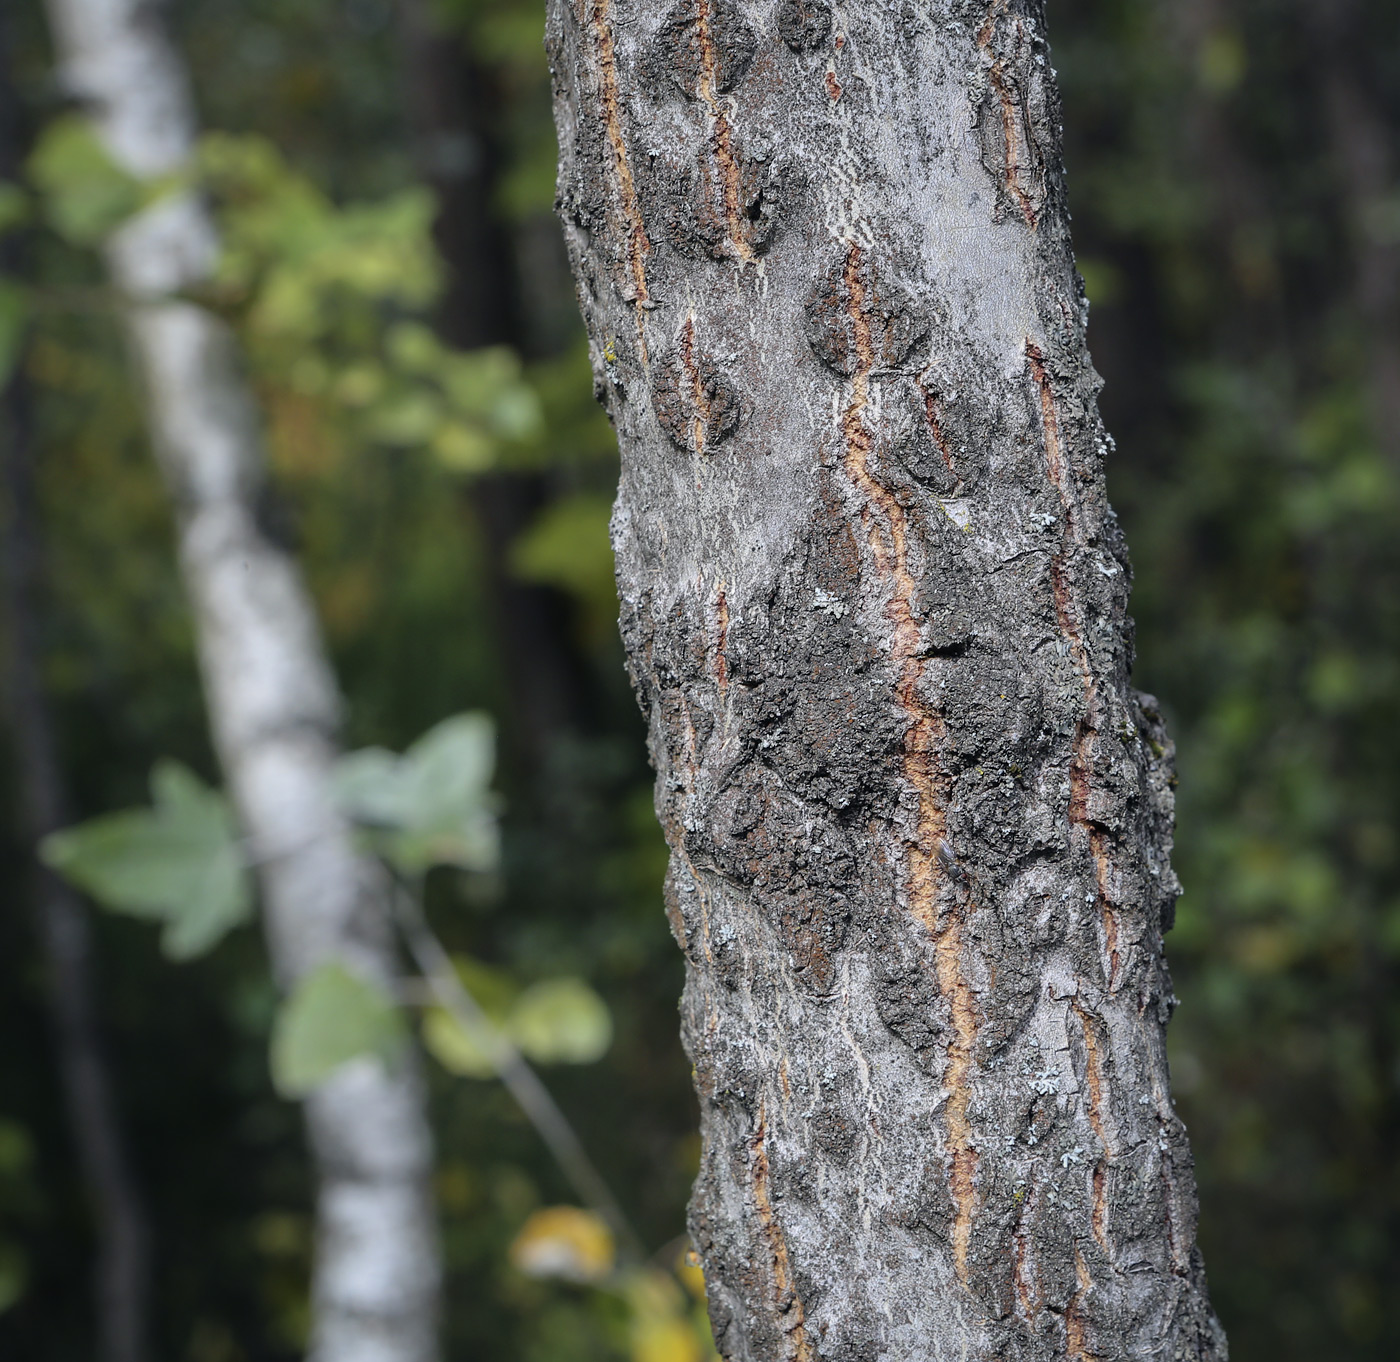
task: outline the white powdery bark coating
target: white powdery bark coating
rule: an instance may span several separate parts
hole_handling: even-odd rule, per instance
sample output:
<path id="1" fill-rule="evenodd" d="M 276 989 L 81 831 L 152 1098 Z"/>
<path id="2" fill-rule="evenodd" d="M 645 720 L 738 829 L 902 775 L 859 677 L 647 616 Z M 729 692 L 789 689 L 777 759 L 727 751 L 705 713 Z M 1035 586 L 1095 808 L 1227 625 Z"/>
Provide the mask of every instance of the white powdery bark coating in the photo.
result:
<path id="1" fill-rule="evenodd" d="M 690 1213 L 720 1350 L 729 1362 L 1224 1358 L 1195 1245 L 1195 1197 L 1188 1144 L 1170 1100 L 1163 1031 L 1173 1002 L 1161 942 L 1178 890 L 1170 868 L 1172 754 L 1153 703 L 1129 688 L 1128 560 L 1103 488 L 1106 452 L 1063 201 L 1057 102 L 1040 0 L 552 0 L 548 36 L 561 146 L 559 198 L 602 396 L 618 429 L 623 471 L 614 521 L 623 632 L 657 767 L 657 805 L 672 851 L 667 910 L 688 965 L 682 1024 L 701 1102 L 705 1150 Z"/>
<path id="2" fill-rule="evenodd" d="M 107 250 L 113 281 L 128 301 L 129 322 L 145 381 L 155 444 L 176 505 L 182 568 L 193 604 L 206 694 L 219 754 L 260 874 L 273 967 L 284 987 L 328 959 L 341 958 L 370 978 L 389 986 L 396 971 L 384 884 L 376 867 L 360 856 L 329 795 L 340 703 L 310 600 L 296 566 L 257 523 L 265 470 L 256 414 L 230 334 L 219 320 L 173 295 L 207 278 L 218 253 L 217 233 L 204 205 L 191 194 L 166 197 L 115 232 Z M 431 1192 L 432 1147 L 419 1071 L 408 1059 L 391 1072 L 370 1061 L 349 1066 L 307 1100 L 307 1118 L 318 1174 L 318 1227 L 310 1356 L 317 1362 L 432 1362 L 438 1354 L 436 1339 L 440 1265 Z M 89 107 L 112 158 L 134 175 L 151 180 L 185 169 L 194 148 L 195 120 L 183 70 L 148 5 L 135 0 L 49 0 L 66 86 Z"/>

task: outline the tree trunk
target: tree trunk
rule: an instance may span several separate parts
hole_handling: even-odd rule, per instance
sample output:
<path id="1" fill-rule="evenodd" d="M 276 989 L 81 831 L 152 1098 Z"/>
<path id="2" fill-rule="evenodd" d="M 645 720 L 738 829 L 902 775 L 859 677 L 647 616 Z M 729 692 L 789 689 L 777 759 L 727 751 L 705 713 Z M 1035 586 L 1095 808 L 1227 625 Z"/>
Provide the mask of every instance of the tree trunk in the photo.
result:
<path id="1" fill-rule="evenodd" d="M 666 11 L 631 0 L 552 0 L 548 34 L 562 152 L 559 198 L 603 397 L 619 432 L 624 468 L 613 522 L 625 639 L 658 773 L 657 806 L 672 849 L 667 912 L 689 963 L 682 1024 L 702 1104 L 704 1151 L 690 1216 L 720 1350 L 727 1359 L 1224 1358 L 1195 1243 L 1196 1203 L 1187 1137 L 1170 1101 L 1163 1033 L 1173 1002 L 1161 941 L 1173 913 L 1171 753 L 1154 701 L 1130 691 L 1129 564 L 1104 488 L 1104 434 L 1065 211 L 1056 90 L 1037 0 L 834 7 L 821 0 L 681 0 Z"/>
<path id="2" fill-rule="evenodd" d="M 95 1356 L 102 1362 L 144 1362 L 148 1355 L 149 1256 L 147 1220 L 118 1111 L 97 1013 L 91 930 L 85 905 L 69 885 L 41 864 L 31 852 L 44 837 L 72 821 L 52 711 L 43 681 L 43 538 L 37 492 L 31 394 L 21 369 L 0 383 L 0 479 L 8 513 L 3 535 L 5 683 L 16 761 L 17 804 L 31 856 L 31 890 L 58 1071 L 78 1163 L 91 1201 L 97 1249 L 95 1277 Z M 18 181 L 23 158 L 18 102 L 14 93 L 7 17 L 0 13 L 0 181 Z M 13 236 L 0 242 L 0 279 L 25 277 L 20 245 Z"/>
<path id="3" fill-rule="evenodd" d="M 1316 40 L 1323 59 L 1314 64 L 1320 72 L 1326 125 L 1354 260 L 1352 285 L 1355 311 L 1365 325 L 1373 423 L 1378 446 L 1400 467 L 1400 242 L 1386 214 L 1393 214 L 1396 168 L 1389 126 L 1368 83 L 1365 64 L 1357 58 L 1366 50 L 1365 16 L 1358 0 L 1329 0 L 1325 5 L 1305 4 L 1301 10 L 1303 24 Z"/>
<path id="4" fill-rule="evenodd" d="M 151 428 L 177 511 L 181 563 L 194 610 L 206 694 L 219 755 L 258 866 L 273 966 L 284 987 L 325 961 L 337 958 L 387 986 L 397 973 L 384 886 L 374 865 L 358 854 L 329 794 L 340 702 L 308 594 L 295 565 L 259 522 L 267 488 L 255 411 L 225 326 L 178 295 L 206 278 L 217 254 L 217 237 L 204 207 L 192 194 L 169 195 L 115 232 L 107 248 L 111 275 L 126 304 L 130 331 L 146 384 Z M 431 1142 L 419 1070 L 408 1061 L 391 1072 L 366 1059 L 346 1067 L 308 1098 L 307 1117 L 318 1174 L 318 1221 L 311 1356 L 319 1362 L 426 1362 L 434 1357 L 440 1265 L 430 1190 Z M 144 0 L 50 0 L 49 8 L 69 90 L 89 105 L 111 156 L 130 173 L 150 180 L 184 168 L 193 150 L 195 123 L 184 71 Z"/>

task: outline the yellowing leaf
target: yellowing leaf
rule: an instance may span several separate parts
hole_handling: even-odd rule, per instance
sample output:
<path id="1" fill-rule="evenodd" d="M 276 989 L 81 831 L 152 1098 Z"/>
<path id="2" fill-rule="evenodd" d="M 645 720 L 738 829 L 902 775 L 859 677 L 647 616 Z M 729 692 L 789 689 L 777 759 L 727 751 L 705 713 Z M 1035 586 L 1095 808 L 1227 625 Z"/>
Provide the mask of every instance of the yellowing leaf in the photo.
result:
<path id="1" fill-rule="evenodd" d="M 496 443 L 479 429 L 455 420 L 448 420 L 441 425 L 432 438 L 430 448 L 439 461 L 450 471 L 460 473 L 481 473 L 491 468 L 496 458 Z"/>
<path id="2" fill-rule="evenodd" d="M 423 1019 L 422 1037 L 425 1047 L 447 1070 L 460 1076 L 480 1079 L 491 1078 L 497 1073 L 496 1047 L 498 1043 L 498 1033 L 486 1030 L 468 1030 L 453 1014 L 442 1008 L 432 1008 Z"/>
<path id="3" fill-rule="evenodd" d="M 702 1355 L 700 1344 L 690 1320 L 682 1316 L 663 1318 L 656 1318 L 635 1322 L 631 1334 L 631 1362 L 700 1362 Z"/>
<path id="4" fill-rule="evenodd" d="M 705 1301 L 706 1291 L 704 1276 L 699 1258 L 693 1249 L 687 1248 L 680 1256 L 675 1269 L 677 1277 L 696 1300 Z"/>
<path id="5" fill-rule="evenodd" d="M 612 1234 L 601 1218 L 591 1212 L 573 1206 L 558 1206 L 539 1210 L 530 1216 L 511 1245 L 509 1253 L 511 1264 L 526 1275 L 543 1278 L 557 1278 L 580 1283 L 597 1283 L 612 1273 L 615 1255 Z"/>
<path id="6" fill-rule="evenodd" d="M 690 1316 L 690 1303 L 671 1274 L 652 1267 L 628 1274 L 623 1293 L 631 1314 L 629 1334 L 632 1362 L 700 1362 L 704 1356 L 702 1341 Z"/>
<path id="7" fill-rule="evenodd" d="M 538 983 L 525 990 L 510 1011 L 506 1024 L 509 1035 L 528 1057 L 540 1063 L 588 1064 L 600 1059 L 610 1047 L 613 1033 L 611 1016 L 604 1001 L 581 979 L 566 977 Z"/>

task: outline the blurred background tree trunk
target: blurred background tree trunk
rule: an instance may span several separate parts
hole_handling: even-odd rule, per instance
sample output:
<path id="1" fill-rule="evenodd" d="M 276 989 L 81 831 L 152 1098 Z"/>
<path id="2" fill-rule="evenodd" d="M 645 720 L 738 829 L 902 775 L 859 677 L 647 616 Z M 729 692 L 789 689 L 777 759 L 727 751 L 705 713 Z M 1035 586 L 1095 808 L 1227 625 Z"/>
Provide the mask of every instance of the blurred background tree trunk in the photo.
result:
<path id="1" fill-rule="evenodd" d="M 32 395 L 20 363 L 0 378 L 0 458 L 3 462 L 5 694 L 8 704 L 19 806 L 23 817 L 36 926 L 46 975 L 45 987 L 58 1070 L 67 1106 L 72 1142 L 87 1185 L 97 1248 L 94 1286 L 96 1357 L 102 1362 L 144 1362 L 148 1355 L 149 1258 L 147 1221 L 114 1091 L 112 1070 L 102 1040 L 88 911 L 75 891 L 40 862 L 34 852 L 43 838 L 73 822 L 55 722 L 44 684 L 45 557 L 41 514 L 35 490 Z M 0 181 L 18 181 L 26 140 L 13 78 L 8 15 L 0 12 Z M 15 284 L 27 278 L 21 237 L 0 238 L 0 282 Z"/>
<path id="2" fill-rule="evenodd" d="M 977 15 L 867 9 L 836 24 L 826 3 L 780 4 L 766 19 L 719 0 L 681 0 L 663 13 L 632 0 L 554 1 L 548 31 L 561 153 L 559 201 L 594 356 L 595 378 L 619 434 L 623 472 L 614 523 L 625 640 L 657 770 L 657 804 L 671 849 L 667 910 L 688 965 L 682 1027 L 701 1103 L 704 1150 L 690 1216 L 720 1353 L 733 1361 L 891 1356 L 1225 1357 L 1225 1342 L 1206 1297 L 1190 1151 L 1169 1096 L 1164 1030 L 1174 1002 L 1162 950 L 1179 889 L 1171 870 L 1172 754 L 1154 701 L 1132 692 L 1127 553 L 1104 490 L 1106 453 L 1064 198 L 1057 94 L 1040 3 L 993 4 Z"/>
<path id="3" fill-rule="evenodd" d="M 398 973 L 385 884 L 377 867 L 358 851 L 330 796 L 341 704 L 310 600 L 291 555 L 270 537 L 266 524 L 269 496 L 256 414 L 229 332 L 213 315 L 179 296 L 208 281 L 217 259 L 218 239 L 202 202 L 189 191 L 169 190 L 113 234 L 106 252 L 144 380 L 151 431 L 176 511 L 181 562 L 195 621 L 209 712 L 219 756 L 260 875 L 268 940 L 276 974 L 285 989 L 319 965 L 336 959 L 391 991 Z M 432 1143 L 419 1070 L 411 1058 L 391 1068 L 367 1060 L 343 1068 L 306 1099 L 306 1113 L 317 1170 L 317 1228 L 310 1355 L 318 1362 L 428 1362 L 437 1355 L 439 1260 L 431 1182 Z M 137 0 L 53 0 L 49 7 L 65 88 L 91 112 L 110 157 L 126 172 L 147 183 L 188 170 L 195 152 L 195 124 L 186 77 L 152 7 Z"/>
<path id="4" fill-rule="evenodd" d="M 515 243 L 499 216 L 496 202 L 506 153 L 502 146 L 504 93 L 490 65 L 473 59 L 460 26 L 448 24 L 431 0 L 401 0 L 398 9 L 407 110 L 418 170 L 439 198 L 435 238 L 449 278 L 438 315 L 442 338 L 459 349 L 508 344 L 531 359 L 551 353 L 559 344 L 524 306 Z M 548 479 L 540 471 L 504 470 L 473 477 L 467 493 L 480 534 L 503 666 L 509 681 L 510 734 L 520 745 L 536 776 L 535 798 L 557 775 L 559 748 L 589 729 L 595 705 L 586 665 L 573 644 L 569 602 L 559 589 L 523 581 L 511 571 L 510 549 L 549 500 Z M 567 287 L 567 268 L 560 253 L 558 286 Z"/>

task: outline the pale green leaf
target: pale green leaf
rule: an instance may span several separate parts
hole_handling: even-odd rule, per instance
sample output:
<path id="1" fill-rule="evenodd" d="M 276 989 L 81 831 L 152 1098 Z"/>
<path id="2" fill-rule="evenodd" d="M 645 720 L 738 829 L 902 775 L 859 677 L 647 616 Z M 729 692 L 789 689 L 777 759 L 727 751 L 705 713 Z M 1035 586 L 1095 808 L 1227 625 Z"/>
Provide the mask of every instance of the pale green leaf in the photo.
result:
<path id="1" fill-rule="evenodd" d="M 349 754 L 338 762 L 333 777 L 333 795 L 340 809 L 356 822 L 371 828 L 397 828 L 402 825 L 404 814 L 399 771 L 401 758 L 382 748 L 368 748 Z"/>
<path id="2" fill-rule="evenodd" d="M 152 775 L 153 808 L 126 811 L 101 817 L 46 838 L 40 851 L 49 865 L 109 909 L 165 924 L 161 947 L 173 959 L 188 959 L 206 952 L 251 914 L 251 893 L 230 810 L 224 798 L 176 762 L 159 762 Z"/>
<path id="3" fill-rule="evenodd" d="M 457 1075 L 477 1079 L 491 1078 L 498 1072 L 499 1033 L 484 1024 L 480 1027 L 467 1027 L 452 1013 L 442 1008 L 432 1008 L 423 1016 L 422 1037 L 425 1048 L 448 1071 Z"/>
<path id="4" fill-rule="evenodd" d="M 516 1001 L 507 1017 L 507 1033 L 525 1055 L 539 1063 L 587 1064 L 595 1062 L 606 1053 L 612 1042 L 613 1024 L 607 1005 L 591 987 L 580 978 L 564 977 L 538 983 L 526 989 Z"/>
<path id="5" fill-rule="evenodd" d="M 72 113 L 53 122 L 41 136 L 29 163 L 30 175 L 43 194 L 47 216 L 57 232 L 76 244 L 94 246 L 147 202 L 146 186 L 113 162 L 87 117 Z"/>
<path id="6" fill-rule="evenodd" d="M 494 1077 L 498 1070 L 498 1045 L 504 1023 L 517 993 L 516 985 L 504 972 L 464 955 L 454 955 L 453 966 L 463 985 L 486 1016 L 480 1026 L 464 1025 L 447 1008 L 435 1007 L 426 1012 L 423 1021 L 422 1036 L 425 1047 L 447 1070 L 460 1076 L 482 1079 Z"/>
<path id="7" fill-rule="evenodd" d="M 333 961 L 304 976 L 282 1007 L 274 1026 L 271 1048 L 271 1065 L 274 1084 L 284 1097 L 304 1097 L 344 1065 L 366 1055 L 390 1062 L 405 1036 L 402 1018 L 391 997 L 381 988 L 337 961 Z"/>
<path id="8" fill-rule="evenodd" d="M 481 872 L 494 869 L 500 858 L 496 800 L 489 788 L 495 762 L 493 722 L 484 714 L 466 714 L 446 720 L 423 737 L 401 759 L 377 748 L 353 754 L 340 762 L 335 779 L 336 799 L 341 808 L 367 831 L 374 848 L 407 874 L 417 874 L 437 864 Z"/>

